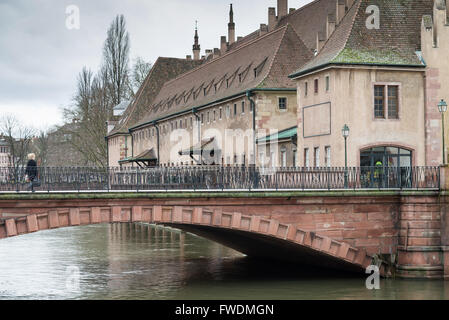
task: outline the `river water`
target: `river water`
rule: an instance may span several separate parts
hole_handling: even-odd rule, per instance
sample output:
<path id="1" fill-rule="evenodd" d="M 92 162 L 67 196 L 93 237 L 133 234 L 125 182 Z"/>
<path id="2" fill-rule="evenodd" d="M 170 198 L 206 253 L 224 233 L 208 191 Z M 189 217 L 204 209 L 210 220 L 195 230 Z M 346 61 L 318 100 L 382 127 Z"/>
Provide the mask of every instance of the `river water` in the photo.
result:
<path id="1" fill-rule="evenodd" d="M 449 299 L 449 283 L 441 281 L 397 280 L 381 280 L 380 290 L 367 290 L 364 276 L 351 276 L 314 270 L 304 270 L 296 266 L 252 260 L 237 252 L 204 239 L 175 230 L 140 224 L 114 224 L 89 226 L 52 230 L 6 239 L 0 241 L 0 299 L 144 299 L 148 300 L 175 299 L 201 300 L 216 299 L 246 300 L 251 299 L 263 300 L 334 299 Z"/>

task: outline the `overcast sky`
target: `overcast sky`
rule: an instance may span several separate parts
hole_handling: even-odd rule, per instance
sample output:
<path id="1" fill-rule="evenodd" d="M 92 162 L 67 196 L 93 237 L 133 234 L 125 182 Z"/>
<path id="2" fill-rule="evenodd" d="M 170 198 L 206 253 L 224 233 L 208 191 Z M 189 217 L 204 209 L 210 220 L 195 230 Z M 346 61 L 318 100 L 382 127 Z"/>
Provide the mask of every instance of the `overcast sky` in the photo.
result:
<path id="1" fill-rule="evenodd" d="M 261 23 L 267 23 L 267 8 L 276 6 L 277 0 L 75 0 L 0 0 L 0 117 L 9 114 L 15 115 L 20 121 L 39 129 L 45 129 L 63 122 L 61 109 L 71 104 L 71 99 L 75 91 L 77 75 L 84 65 L 96 71 L 100 63 L 103 45 L 109 25 L 117 14 L 124 14 L 131 40 L 131 61 L 139 56 L 153 63 L 159 56 L 184 58 L 192 49 L 195 20 L 198 20 L 200 41 L 202 51 L 220 46 L 220 35 L 227 35 L 229 3 L 233 2 L 237 36 L 245 35 L 257 29 Z M 68 18 L 67 7 L 73 5 L 80 9 L 80 28 L 69 30 L 66 23 Z M 289 0 L 289 7 L 300 7 L 311 0 Z"/>

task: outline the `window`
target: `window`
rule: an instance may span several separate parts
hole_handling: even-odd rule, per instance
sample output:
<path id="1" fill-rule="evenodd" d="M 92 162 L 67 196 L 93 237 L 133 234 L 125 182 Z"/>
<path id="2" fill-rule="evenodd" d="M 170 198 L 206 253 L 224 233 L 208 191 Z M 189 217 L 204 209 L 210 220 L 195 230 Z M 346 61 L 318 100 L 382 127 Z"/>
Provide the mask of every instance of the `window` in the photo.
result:
<path id="1" fill-rule="evenodd" d="M 331 147 L 329 146 L 328 145 L 325 149 L 325 166 L 329 168 L 331 167 Z"/>
<path id="2" fill-rule="evenodd" d="M 278 105 L 279 109 L 280 110 L 286 110 L 287 108 L 287 98 L 283 97 L 282 97 L 280 98 L 279 99 Z"/>
<path id="3" fill-rule="evenodd" d="M 208 110 L 207 115 L 207 123 L 210 123 L 210 113 Z"/>
<path id="4" fill-rule="evenodd" d="M 234 116 L 238 115 L 237 114 L 237 104 L 234 104 Z"/>
<path id="5" fill-rule="evenodd" d="M 374 114 L 376 119 L 385 119 L 387 115 L 389 119 L 399 119 L 399 86 L 395 85 L 374 85 Z"/>
<path id="6" fill-rule="evenodd" d="M 374 89 L 374 97 L 375 95 L 374 108 L 375 118 L 385 118 L 384 101 L 384 86 L 375 86 Z"/>
<path id="7" fill-rule="evenodd" d="M 190 117 L 190 127 L 193 127 L 193 117 Z"/>
<path id="8" fill-rule="evenodd" d="M 242 114 L 246 113 L 245 112 L 245 103 L 243 100 L 241 106 L 242 110 Z"/>
<path id="9" fill-rule="evenodd" d="M 259 158 L 260 164 L 263 168 L 265 165 L 265 155 L 262 151 L 260 154 L 259 152 Z"/>
<path id="10" fill-rule="evenodd" d="M 310 163 L 309 150 L 310 149 L 306 148 L 304 150 L 304 167 L 308 168 L 310 167 Z"/>
<path id="11" fill-rule="evenodd" d="M 330 88 L 330 76 L 326 76 L 325 79 L 326 88 L 326 92 L 329 92 Z"/>
<path id="12" fill-rule="evenodd" d="M 314 149 L 314 165 L 316 168 L 320 167 L 320 149 L 321 148 L 317 147 L 315 148 Z"/>
<path id="13" fill-rule="evenodd" d="M 219 111 L 219 120 L 222 120 L 222 109 L 220 106 Z"/>
<path id="14" fill-rule="evenodd" d="M 320 80 L 316 79 L 314 81 L 314 93 L 317 94 L 318 94 L 319 88 L 318 89 L 319 81 Z"/>
<path id="15" fill-rule="evenodd" d="M 183 127 L 183 122 L 181 119 L 179 122 L 179 128 L 182 129 Z"/>
<path id="16" fill-rule="evenodd" d="M 226 106 L 226 117 L 229 118 L 230 116 L 230 106 L 228 106 L 230 105 Z"/>
<path id="17" fill-rule="evenodd" d="M 204 113 L 202 113 L 201 116 L 201 124 L 204 124 Z"/>
<path id="18" fill-rule="evenodd" d="M 398 86 L 388 86 L 388 118 L 391 119 L 398 119 Z"/>
<path id="19" fill-rule="evenodd" d="M 283 168 L 287 167 L 287 151 L 285 147 L 284 147 L 282 148 L 281 149 L 281 164 Z"/>
<path id="20" fill-rule="evenodd" d="M 213 113 L 213 122 L 216 122 L 216 110 L 214 110 Z"/>
<path id="21" fill-rule="evenodd" d="M 295 149 L 293 149 L 293 161 L 292 159 L 293 163 L 293 167 L 296 167 L 297 165 L 297 150 Z"/>
<path id="22" fill-rule="evenodd" d="M 308 94 L 308 82 L 305 82 L 304 87 L 304 93 L 306 97 Z"/>

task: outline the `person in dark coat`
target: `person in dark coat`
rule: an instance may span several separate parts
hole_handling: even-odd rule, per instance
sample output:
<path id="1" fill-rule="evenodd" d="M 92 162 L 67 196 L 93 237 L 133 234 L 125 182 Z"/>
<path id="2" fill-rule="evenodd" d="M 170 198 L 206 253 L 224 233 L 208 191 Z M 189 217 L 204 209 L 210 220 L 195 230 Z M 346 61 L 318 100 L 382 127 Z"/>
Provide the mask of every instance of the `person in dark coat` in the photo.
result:
<path id="1" fill-rule="evenodd" d="M 34 193 L 34 188 L 33 181 L 37 178 L 38 172 L 37 168 L 37 164 L 35 160 L 35 154 L 31 152 L 28 156 L 28 162 L 27 164 L 25 173 L 27 178 L 27 182 L 29 182 L 29 185 L 28 190 L 30 190 Z"/>

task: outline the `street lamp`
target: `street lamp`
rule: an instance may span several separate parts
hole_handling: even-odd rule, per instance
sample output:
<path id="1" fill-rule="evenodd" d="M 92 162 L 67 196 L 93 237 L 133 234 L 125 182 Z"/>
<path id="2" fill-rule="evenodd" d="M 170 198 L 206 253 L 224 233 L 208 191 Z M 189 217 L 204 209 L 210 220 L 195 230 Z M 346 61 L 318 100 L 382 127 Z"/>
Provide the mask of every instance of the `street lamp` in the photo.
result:
<path id="1" fill-rule="evenodd" d="M 350 131 L 349 127 L 345 124 L 342 130 L 342 136 L 344 137 L 345 141 L 345 188 L 347 188 L 348 184 L 347 164 L 347 139 L 349 136 Z"/>
<path id="2" fill-rule="evenodd" d="M 447 164 L 446 163 L 445 145 L 445 141 L 444 122 L 444 114 L 447 110 L 447 104 L 443 98 L 438 105 L 438 109 L 442 116 L 442 133 L 443 151 L 443 165 Z"/>

